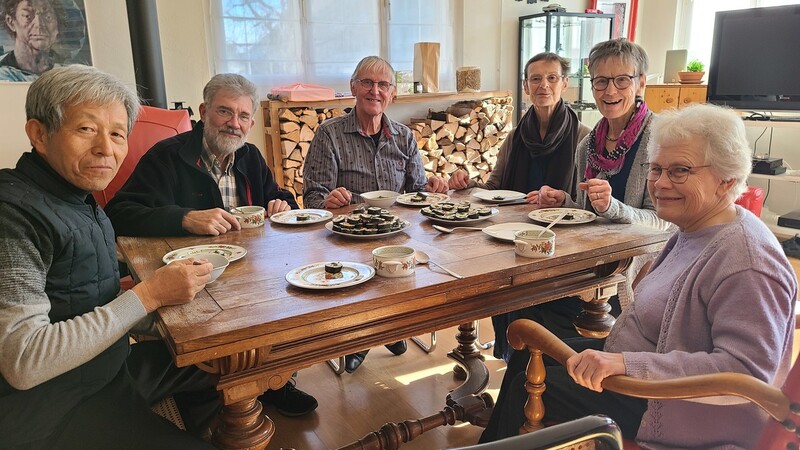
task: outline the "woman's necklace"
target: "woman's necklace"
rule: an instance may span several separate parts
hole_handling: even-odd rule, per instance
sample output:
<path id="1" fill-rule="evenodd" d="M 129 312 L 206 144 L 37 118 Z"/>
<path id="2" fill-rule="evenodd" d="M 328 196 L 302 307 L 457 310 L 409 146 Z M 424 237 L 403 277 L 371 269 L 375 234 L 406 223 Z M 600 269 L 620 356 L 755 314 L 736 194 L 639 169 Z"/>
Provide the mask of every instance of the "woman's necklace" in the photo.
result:
<path id="1" fill-rule="evenodd" d="M 619 138 L 620 137 L 614 138 L 612 138 L 607 135 L 605 139 L 608 141 L 612 142 L 616 142 Z"/>

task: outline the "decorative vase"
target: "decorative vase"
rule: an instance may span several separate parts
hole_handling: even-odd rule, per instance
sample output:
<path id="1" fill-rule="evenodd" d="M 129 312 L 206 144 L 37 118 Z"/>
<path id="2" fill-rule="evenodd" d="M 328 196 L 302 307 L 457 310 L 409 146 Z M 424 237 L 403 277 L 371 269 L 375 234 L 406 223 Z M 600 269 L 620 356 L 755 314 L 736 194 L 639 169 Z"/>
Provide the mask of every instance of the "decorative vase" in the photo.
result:
<path id="1" fill-rule="evenodd" d="M 700 84 L 706 72 L 692 72 L 680 71 L 678 74 L 680 83 L 695 84 Z"/>

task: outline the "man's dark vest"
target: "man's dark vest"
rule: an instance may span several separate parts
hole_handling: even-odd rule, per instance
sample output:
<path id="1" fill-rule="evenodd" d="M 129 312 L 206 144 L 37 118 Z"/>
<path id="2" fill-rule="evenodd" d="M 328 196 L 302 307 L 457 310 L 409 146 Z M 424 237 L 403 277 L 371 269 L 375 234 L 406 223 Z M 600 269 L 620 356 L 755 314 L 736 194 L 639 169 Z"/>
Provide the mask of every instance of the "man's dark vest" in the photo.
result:
<path id="1" fill-rule="evenodd" d="M 41 254 L 47 271 L 45 291 L 51 303 L 50 323 L 64 321 L 86 313 L 113 300 L 119 292 L 119 275 L 112 226 L 102 209 L 97 206 L 91 195 L 72 186 L 53 170 L 40 156 L 33 152 L 22 155 L 15 169 L 0 170 L 0 202 L 12 205 L 27 216 L 40 242 L 50 242 L 53 254 Z M 10 446 L 46 438 L 77 404 L 109 383 L 120 370 L 128 354 L 129 345 L 127 335 L 85 364 L 26 391 L 13 389 L 0 375 L 0 443 Z M 61 349 L 51 348 L 46 352 L 56 354 Z M 40 249 L 43 253 L 50 253 L 43 245 Z M 16 355 L 2 355 L 3 358 L 12 358 Z"/>

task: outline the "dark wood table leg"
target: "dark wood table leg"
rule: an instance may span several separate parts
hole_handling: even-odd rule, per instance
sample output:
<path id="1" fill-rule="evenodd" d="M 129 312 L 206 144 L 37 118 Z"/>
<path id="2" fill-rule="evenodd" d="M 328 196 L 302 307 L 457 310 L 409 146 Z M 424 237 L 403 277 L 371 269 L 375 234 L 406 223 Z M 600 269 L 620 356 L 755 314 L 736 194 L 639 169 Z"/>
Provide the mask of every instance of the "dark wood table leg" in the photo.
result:
<path id="1" fill-rule="evenodd" d="M 446 398 L 447 405 L 451 407 L 458 407 L 467 411 L 463 420 L 485 428 L 493 405 L 492 399 L 482 395 L 488 385 L 489 379 L 489 373 L 477 343 L 477 331 L 475 322 L 459 325 L 459 332 L 456 338 L 459 345 L 447 355 L 458 363 L 454 371 L 457 377 L 465 379 L 463 383 L 452 391 Z M 481 408 L 476 408 L 472 405 L 485 405 Z"/>
<path id="2" fill-rule="evenodd" d="M 224 406 L 217 425 L 212 434 L 212 443 L 220 449 L 233 449 L 262 450 L 267 447 L 275 431 L 274 423 L 269 417 L 262 413 L 262 404 L 254 398 Z"/>
<path id="3" fill-rule="evenodd" d="M 576 329 L 581 336 L 591 338 L 604 338 L 608 335 L 616 320 L 610 313 L 611 307 L 608 303 L 608 299 L 617 293 L 617 284 L 596 288 L 592 293 L 588 294 L 589 298 L 582 306 L 583 310 L 573 322 Z"/>

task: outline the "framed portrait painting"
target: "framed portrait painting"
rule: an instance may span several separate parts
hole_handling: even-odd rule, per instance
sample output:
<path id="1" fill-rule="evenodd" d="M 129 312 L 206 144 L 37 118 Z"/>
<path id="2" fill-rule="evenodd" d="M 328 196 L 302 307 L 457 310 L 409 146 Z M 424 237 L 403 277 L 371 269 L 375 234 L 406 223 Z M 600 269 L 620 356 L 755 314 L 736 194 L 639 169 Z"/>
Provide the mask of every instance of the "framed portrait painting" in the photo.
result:
<path id="1" fill-rule="evenodd" d="M 606 14 L 611 14 L 615 15 L 614 28 L 612 32 L 612 38 L 618 38 L 623 37 L 633 42 L 635 37 L 636 19 L 638 4 L 638 0 L 591 0 L 591 8 L 599 10 Z"/>
<path id="2" fill-rule="evenodd" d="M 46 71 L 61 65 L 74 64 L 92 65 L 92 59 L 86 22 L 84 0 L 2 0 L 0 4 L 0 17 L 2 21 L 0 28 L 0 81 L 11 82 L 32 82 Z"/>

